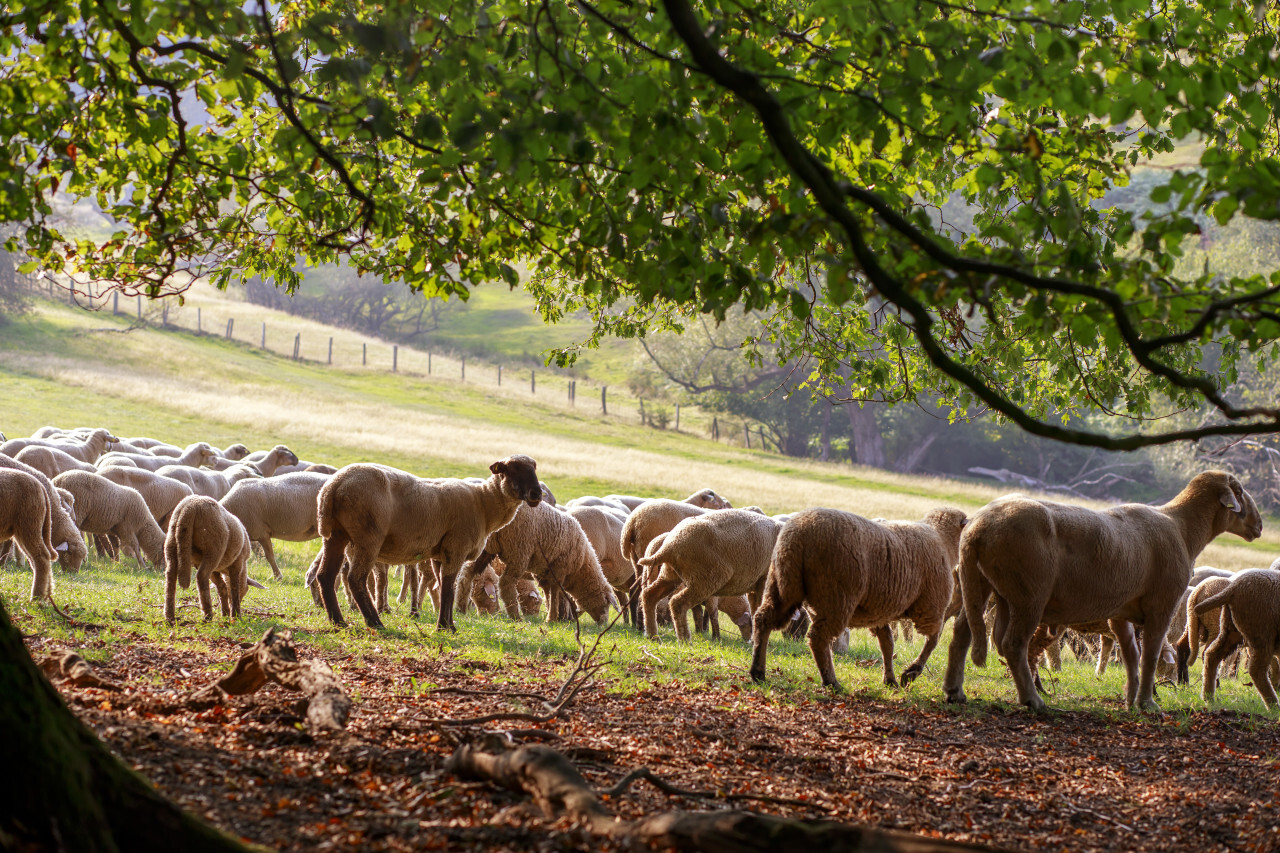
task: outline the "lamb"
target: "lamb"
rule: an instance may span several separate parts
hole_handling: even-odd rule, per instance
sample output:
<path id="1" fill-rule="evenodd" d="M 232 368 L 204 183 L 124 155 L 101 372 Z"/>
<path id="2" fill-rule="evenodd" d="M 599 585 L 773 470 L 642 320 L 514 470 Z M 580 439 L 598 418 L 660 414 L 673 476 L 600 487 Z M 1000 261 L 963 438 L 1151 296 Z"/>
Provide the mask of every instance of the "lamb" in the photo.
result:
<path id="1" fill-rule="evenodd" d="M 842 510 L 819 508 L 798 512 L 781 529 L 769 568 L 763 598 L 754 616 L 754 652 L 750 675 L 756 682 L 765 679 L 767 646 L 770 633 L 785 626 L 802 603 L 812 619 L 807 638 L 824 685 L 840 690 L 832 659 L 832 642 L 847 628 L 872 627 L 881 647 L 886 685 L 899 686 L 893 671 L 894 642 L 889 622 L 907 617 L 927 639 L 919 655 L 900 675 L 903 688 L 920 675 L 937 643 L 953 595 L 953 571 L 966 518 L 962 510 L 947 508 L 933 509 L 921 522 L 876 522 Z"/>
<path id="2" fill-rule="evenodd" d="M 43 439 L 37 438 L 13 439 L 0 444 L 0 453 L 12 457 L 27 446 L 41 446 L 52 447 L 63 451 L 81 462 L 93 463 L 106 452 L 109 445 L 117 440 L 108 429 L 98 429 L 90 430 L 84 437 L 69 437 L 62 439 Z"/>
<path id="3" fill-rule="evenodd" d="M 172 520 L 164 541 L 165 585 L 164 617 L 171 626 L 176 620 L 176 585 L 180 584 L 185 589 L 190 586 L 192 567 L 196 568 L 196 586 L 204 619 L 209 622 L 213 616 L 209 585 L 211 579 L 218 591 L 223 618 L 239 618 L 241 601 L 248 587 L 247 562 L 251 549 L 247 534 L 242 524 L 216 501 L 206 496 L 194 495 L 183 500 L 174 511 Z"/>
<path id="4" fill-rule="evenodd" d="M 176 458 L 155 455 L 145 456 L 113 452 L 105 455 L 98 462 L 97 468 L 101 469 L 111 466 L 120 466 L 135 467 L 156 472 L 168 466 L 183 466 L 195 468 L 213 465 L 218 458 L 211 446 L 205 442 L 197 442 L 190 445 Z"/>
<path id="5" fill-rule="evenodd" d="M 617 598 L 603 574 L 598 559 L 578 521 L 572 515 L 540 503 L 520 508 L 508 524 L 490 535 L 480 558 L 466 566 L 456 580 L 461 590 L 469 589 L 472 579 L 496 556 L 506 564 L 497 589 L 508 616 L 520 620 L 517 581 L 529 574 L 548 592 L 563 590 L 600 625 L 607 619 L 609 605 L 617 606 Z M 464 609 L 464 600 L 459 598 L 459 609 Z"/>
<path id="6" fill-rule="evenodd" d="M 253 464 L 242 463 L 224 472 L 202 469 L 181 465 L 168 465 L 159 469 L 156 473 L 187 485 L 197 495 L 201 495 L 220 500 L 228 494 L 235 484 L 243 480 L 263 477 L 262 472 Z"/>
<path id="7" fill-rule="evenodd" d="M 656 606 L 660 598 L 671 594 L 670 608 L 678 639 L 688 643 L 690 636 L 686 615 L 691 606 L 702 603 L 713 596 L 747 595 L 757 605 L 762 595 L 772 553 L 782 527 L 770 518 L 747 510 L 724 509 L 683 520 L 668 533 L 660 547 L 639 560 L 652 579 L 642 593 L 646 636 L 656 637 Z M 685 589 L 674 592 L 683 582 Z"/>
<path id="8" fill-rule="evenodd" d="M 235 484 L 220 502 L 227 510 L 244 524 L 251 541 L 260 545 L 277 581 L 283 578 L 275 558 L 272 542 L 273 538 L 296 542 L 307 541 L 319 538 L 317 523 L 318 496 L 321 489 L 331 478 L 327 475 L 301 472 L 264 479 L 245 479 Z"/>
<path id="9" fill-rule="evenodd" d="M 0 454 L 0 469 L 18 470 L 33 476 L 40 482 L 46 493 L 53 516 L 52 535 L 56 550 L 60 552 L 59 563 L 64 570 L 72 573 L 77 572 L 87 556 L 87 550 L 80 531 L 76 526 L 70 510 L 49 478 L 39 471 L 4 454 Z"/>
<path id="10" fill-rule="evenodd" d="M 126 486 L 140 492 L 152 516 L 161 527 L 167 530 L 172 512 L 181 500 L 195 493 L 184 483 L 157 473 L 142 469 L 119 466 L 110 466 L 98 471 L 99 475 L 121 486 Z"/>
<path id="11" fill-rule="evenodd" d="M 308 573 L 307 584 L 318 577 L 325 607 L 333 624 L 345 626 L 333 587 L 346 556 L 358 607 L 368 626 L 381 629 L 382 623 L 363 586 L 374 560 L 401 565 L 433 558 L 441 562 L 442 596 L 436 628 L 457 630 L 453 616 L 455 581 L 465 562 L 478 559 L 489 536 L 512 520 L 522 502 L 534 508 L 543 500 L 534 459 L 515 454 L 490 465 L 492 476 L 480 486 L 453 479 L 425 479 L 385 466 L 358 463 L 341 469 L 322 489 L 318 499 L 318 528 L 324 540 L 320 555 Z"/>
<path id="12" fill-rule="evenodd" d="M 1165 637 L 1178 599 L 1189 583 L 1195 558 L 1221 532 L 1231 532 L 1251 542 L 1261 534 L 1262 522 L 1254 501 L 1234 476 L 1220 470 L 1198 474 L 1174 499 L 1160 508 L 1131 503 L 1100 511 L 1015 495 L 998 499 L 980 510 L 968 525 L 961 542 L 959 572 L 965 611 L 955 622 L 944 686 L 948 701 L 963 702 L 964 656 L 972 641 L 974 664 L 985 665 L 986 632 L 970 630 L 970 625 L 981 625 L 982 612 L 993 590 L 998 608 L 994 640 L 1011 668 L 1020 701 L 1035 710 L 1045 709 L 1027 661 L 1029 641 L 1041 622 L 1054 626 L 1108 619 L 1119 639 L 1127 673 L 1126 700 L 1129 706 L 1154 711 L 1154 675 L 1162 643 L 1146 643 L 1141 653 L 1141 679 L 1133 624 L 1143 624 L 1149 637 Z"/>
<path id="13" fill-rule="evenodd" d="M 66 452 L 54 447 L 42 446 L 28 446 L 19 451 L 14 458 L 18 461 L 33 467 L 51 479 L 64 472 L 72 470 L 91 471 L 96 470 L 94 465 L 80 461 Z"/>
<path id="14" fill-rule="evenodd" d="M 1272 660 L 1280 649 L 1280 569 L 1248 569 L 1236 574 L 1223 589 L 1202 598 L 1193 608 L 1193 613 L 1199 616 L 1221 607 L 1220 626 L 1216 639 L 1206 648 L 1202 693 L 1204 701 L 1212 701 L 1217 682 L 1218 669 L 1223 659 L 1243 642 L 1249 650 L 1249 672 L 1255 687 L 1269 708 L 1277 708 L 1278 701 L 1270 673 Z"/>
<path id="15" fill-rule="evenodd" d="M 95 472 L 69 471 L 54 478 L 52 482 L 57 487 L 65 489 L 74 496 L 74 520 L 82 532 L 117 537 L 125 553 L 133 557 L 139 567 L 143 568 L 143 555 L 157 567 L 163 563 L 164 532 L 158 525 L 141 494 L 132 488 L 119 485 Z"/>
<path id="16" fill-rule="evenodd" d="M 13 540 L 26 556 L 33 569 L 33 579 L 30 596 L 32 601 L 51 600 L 53 587 L 51 563 L 58 555 L 53 542 L 53 505 L 43 485 L 35 476 L 19 470 L 0 469 L 0 541 Z"/>

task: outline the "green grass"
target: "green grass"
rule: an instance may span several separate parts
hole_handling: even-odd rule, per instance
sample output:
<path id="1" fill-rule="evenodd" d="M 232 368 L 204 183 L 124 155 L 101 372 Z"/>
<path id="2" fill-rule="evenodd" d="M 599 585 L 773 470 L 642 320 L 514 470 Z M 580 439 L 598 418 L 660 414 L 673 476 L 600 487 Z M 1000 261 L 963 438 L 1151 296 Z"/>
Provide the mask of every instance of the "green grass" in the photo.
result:
<path id="1" fill-rule="evenodd" d="M 369 631 L 351 611 L 352 628 L 334 629 L 301 582 L 316 549 L 315 543 L 277 543 L 276 551 L 285 580 L 272 582 L 266 561 L 254 556 L 249 573 L 267 585 L 267 590 L 249 590 L 241 620 L 225 621 L 216 607 L 213 622 L 203 623 L 194 590 L 179 591 L 178 623 L 171 628 L 162 620 L 163 576 L 91 557 L 78 575 L 57 574 L 54 599 L 79 622 L 101 624 L 101 631 L 68 626 L 47 606 L 27 602 L 31 573 L 10 564 L 0 570 L 0 592 L 23 633 L 84 649 L 89 658 L 107 663 L 116 651 L 141 640 L 181 650 L 226 650 L 226 659 L 208 666 L 209 676 L 227 670 L 233 657 L 229 642 L 253 643 L 270 627 L 294 629 L 296 639 L 343 665 L 360 666 L 366 659 L 437 658 L 482 662 L 499 683 L 521 670 L 521 662 L 561 661 L 566 674 L 579 650 L 571 623 L 547 623 L 539 616 L 517 623 L 503 616 L 459 615 L 457 633 L 436 633 L 432 611 L 415 620 L 394 600 L 383 631 Z M 747 676 L 752 650 L 725 619 L 720 641 L 696 635 L 690 644 L 678 643 L 671 628 L 663 628 L 656 642 L 618 623 L 601 644 L 601 655 L 610 661 L 600 675 L 611 692 L 629 696 L 655 685 L 678 684 L 695 689 L 724 689 L 723 700 L 731 703 L 734 691 L 753 691 L 785 704 L 822 699 L 845 701 L 821 687 L 808 646 L 775 634 L 770 644 L 768 682 L 754 685 Z M 993 652 L 985 669 L 968 666 L 965 688 L 971 702 L 962 710 L 943 704 L 941 683 L 950 636 L 947 629 L 923 676 L 905 691 L 884 686 L 878 645 L 868 631 L 854 631 L 849 653 L 836 656 L 837 674 L 852 700 L 886 700 L 929 711 L 945 710 L 979 716 L 1016 705 L 1016 693 L 1005 668 Z M 1080 663 L 1064 652 L 1061 672 L 1041 671 L 1052 709 L 1121 717 L 1132 714 L 1123 707 L 1124 667 L 1114 662 L 1103 677 L 1094 676 L 1092 663 Z M 1199 698 L 1200 665 L 1194 665 L 1191 687 L 1160 686 L 1159 704 L 1176 721 L 1207 707 Z M 1242 681 L 1223 677 L 1215 706 L 1272 717 L 1253 688 Z M 923 638 L 897 644 L 896 673 L 918 654 Z M 583 639 L 589 644 L 601 629 L 587 619 L 582 626 Z M 436 686 L 425 682 L 412 687 L 421 692 Z"/>

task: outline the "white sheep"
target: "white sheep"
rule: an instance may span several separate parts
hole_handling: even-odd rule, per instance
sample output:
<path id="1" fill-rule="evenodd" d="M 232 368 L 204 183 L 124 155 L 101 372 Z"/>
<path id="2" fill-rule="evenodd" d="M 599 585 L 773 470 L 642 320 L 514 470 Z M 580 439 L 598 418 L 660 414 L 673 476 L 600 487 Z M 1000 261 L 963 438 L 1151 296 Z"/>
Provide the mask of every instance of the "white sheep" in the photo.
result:
<path id="1" fill-rule="evenodd" d="M 1234 476 L 1220 470 L 1198 474 L 1171 502 L 1159 507 L 1131 503 L 1100 511 L 1014 495 L 991 502 L 972 518 L 961 541 L 959 572 L 965 611 L 956 619 L 944 685 L 948 701 L 963 702 L 964 656 L 972 641 L 974 663 L 985 665 L 986 631 L 969 629 L 982 624 L 982 613 L 992 592 L 996 597 L 997 615 L 993 638 L 1011 669 L 1020 702 L 1038 711 L 1044 708 L 1027 660 L 1030 639 L 1042 622 L 1053 627 L 1108 619 L 1118 638 L 1127 673 L 1126 698 L 1128 706 L 1155 710 L 1153 698 L 1155 670 L 1162 643 L 1146 643 L 1141 654 L 1141 675 L 1132 624 L 1142 624 L 1150 636 L 1165 637 L 1178 598 L 1187 587 L 1196 557 L 1220 532 L 1231 532 L 1251 541 L 1261 534 L 1262 522 L 1254 501 Z"/>
<path id="2" fill-rule="evenodd" d="M 58 555 L 53 542 L 53 507 L 45 488 L 36 477 L 19 470 L 0 469 L 0 542 L 12 540 L 26 556 L 33 569 L 33 579 L 30 596 L 32 601 L 51 599 L 53 586 L 51 563 Z"/>
<path id="3" fill-rule="evenodd" d="M 320 492 L 318 510 L 319 531 L 324 539 L 320 555 L 308 573 L 307 584 L 318 578 L 326 611 L 334 624 L 345 625 L 335 594 L 335 583 L 344 558 L 350 563 L 349 570 L 358 608 L 369 627 L 382 628 L 382 623 L 365 589 L 365 580 L 375 560 L 400 565 L 431 559 L 441 562 L 442 598 L 436 627 L 457 630 L 453 618 L 455 581 L 464 563 L 478 558 L 490 534 L 508 523 L 522 503 L 535 508 L 543 499 L 534 459 L 516 454 L 490 465 L 492 476 L 479 486 L 454 479 L 425 479 L 388 467 L 370 464 L 349 465 L 338 471 Z"/>
<path id="4" fill-rule="evenodd" d="M 119 466 L 111 466 L 97 471 L 100 475 L 120 486 L 126 486 L 140 492 L 152 516 L 162 528 L 167 529 L 171 514 L 181 500 L 195 493 L 190 487 L 183 483 L 155 472 L 142 469 Z"/>
<path id="5" fill-rule="evenodd" d="M 175 458 L 162 455 L 138 455 L 115 452 L 108 453 L 98 460 L 98 469 L 115 466 L 133 467 L 156 472 L 167 466 L 182 466 L 196 468 L 213 464 L 218 458 L 211 445 L 205 442 L 197 442 L 190 445 Z"/>
<path id="6" fill-rule="evenodd" d="M 597 506 L 578 506 L 564 510 L 579 523 L 596 555 L 605 578 L 614 590 L 619 601 L 625 603 L 635 576 L 629 561 L 623 556 L 621 548 L 621 537 L 626 515 Z"/>
<path id="7" fill-rule="evenodd" d="M 633 576 L 630 599 L 632 621 L 638 627 L 642 627 L 642 615 L 639 609 L 640 592 L 651 580 L 640 560 L 644 557 L 651 542 L 658 536 L 668 532 L 684 519 L 704 514 L 707 510 L 690 503 L 666 499 L 653 499 L 645 502 L 630 513 L 624 525 L 620 543 L 621 553 L 632 565 Z"/>
<path id="8" fill-rule="evenodd" d="M 80 436 L 71 436 L 61 439 L 48 439 L 34 438 L 9 440 L 0 445 L 0 454 L 13 457 L 24 448 L 30 446 L 46 446 L 61 450 L 82 462 L 93 463 L 106 452 L 110 445 L 117 440 L 108 429 L 95 428 Z"/>
<path id="9" fill-rule="evenodd" d="M 754 615 L 752 678 L 760 682 L 765 676 L 769 633 L 784 627 L 803 603 L 811 620 L 807 638 L 824 685 L 839 689 L 832 658 L 832 642 L 847 628 L 867 627 L 873 629 L 882 650 L 885 684 L 898 686 L 893 670 L 894 642 L 890 622 L 908 618 L 927 639 L 919 655 L 901 673 L 901 685 L 908 686 L 922 671 L 936 645 L 953 596 L 953 568 L 966 514 L 954 508 L 934 509 L 920 522 L 889 521 L 879 522 L 836 509 L 816 508 L 797 513 L 781 529 L 768 572 L 763 599 Z"/>
<path id="10" fill-rule="evenodd" d="M 520 620 L 517 581 L 527 576 L 533 577 L 543 589 L 551 593 L 562 590 L 599 624 L 607 619 L 609 605 L 617 606 L 617 598 L 604 576 L 597 558 L 581 526 L 573 516 L 544 503 L 520 508 L 510 522 L 490 535 L 484 547 L 484 554 L 500 558 L 506 566 L 499 583 L 498 592 L 508 616 Z M 490 562 L 483 557 L 465 566 L 457 579 L 459 590 L 470 590 L 473 578 Z M 457 599 L 459 611 L 465 609 L 465 600 L 460 594 Z"/>
<path id="11" fill-rule="evenodd" d="M 660 546 L 639 560 L 651 578 L 641 596 L 646 636 L 656 637 L 656 607 L 659 599 L 671 594 L 670 610 L 678 638 L 686 642 L 691 639 L 686 617 L 688 610 L 714 596 L 748 595 L 756 606 L 760 600 L 774 547 L 782 526 L 770 518 L 748 510 L 726 509 L 683 520 L 668 533 Z M 681 583 L 685 589 L 676 592 Z"/>
<path id="12" fill-rule="evenodd" d="M 160 468 L 156 473 L 187 485 L 197 495 L 201 495 L 218 500 L 224 498 L 237 483 L 245 479 L 262 478 L 263 474 L 254 464 L 241 463 L 225 471 L 216 471 L 180 465 L 168 465 Z"/>
<path id="13" fill-rule="evenodd" d="M 48 477 L 39 471 L 4 454 L 0 454 L 0 469 L 21 471 L 36 478 L 45 490 L 52 513 L 52 533 L 55 550 L 59 552 L 58 561 L 64 570 L 73 573 L 77 572 L 87 556 L 87 549 L 68 506 L 64 503 L 64 499 Z"/>
<path id="14" fill-rule="evenodd" d="M 93 464 L 84 462 L 57 448 L 45 446 L 28 446 L 19 451 L 14 458 L 18 461 L 31 466 L 51 479 L 64 472 L 72 470 L 91 471 L 97 470 Z"/>
<path id="15" fill-rule="evenodd" d="M 81 471 L 68 471 L 52 479 L 54 486 L 66 490 L 74 496 L 74 520 L 82 532 L 116 537 L 125 553 L 133 557 L 141 569 L 144 555 L 156 567 L 163 563 L 164 532 L 153 516 L 141 494 L 132 488 L 120 485 L 95 472 Z"/>
<path id="16" fill-rule="evenodd" d="M 176 616 L 176 586 L 189 587 L 192 577 L 192 567 L 196 569 L 195 581 L 204 620 L 209 622 L 213 616 L 209 587 L 210 580 L 217 587 L 223 618 L 234 618 L 240 616 L 240 603 L 248 587 L 247 562 L 251 549 L 247 534 L 240 522 L 212 498 L 194 495 L 183 500 L 174 511 L 171 523 L 164 542 L 165 588 L 164 614 L 167 623 L 173 624 Z"/>
<path id="17" fill-rule="evenodd" d="M 327 475 L 301 472 L 262 479 L 245 479 L 235 484 L 220 502 L 230 512 L 244 524 L 250 540 L 260 545 L 276 579 L 283 577 L 275 558 L 272 543 L 272 538 L 296 542 L 307 541 L 319 538 L 317 522 L 318 495 L 324 484 L 331 478 Z"/>

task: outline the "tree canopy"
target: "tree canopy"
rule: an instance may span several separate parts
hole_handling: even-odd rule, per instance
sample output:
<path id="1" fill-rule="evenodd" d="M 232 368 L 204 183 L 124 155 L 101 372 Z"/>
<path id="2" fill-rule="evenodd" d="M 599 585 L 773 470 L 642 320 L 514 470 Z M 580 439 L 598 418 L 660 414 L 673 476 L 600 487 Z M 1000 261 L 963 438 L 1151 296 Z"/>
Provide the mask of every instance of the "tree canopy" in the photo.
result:
<path id="1" fill-rule="evenodd" d="M 1270 5 L 1228 1 L 928 0 L 912 4 L 851 0 L 768 0 L 764 3 L 606 0 L 464 3 L 441 0 L 345 2 L 8 1 L 0 28 L 0 220 L 25 223 L 14 241 L 39 265 L 155 296 L 182 291 L 197 274 L 221 284 L 253 275 L 292 288 L 297 264 L 346 260 L 358 270 L 405 282 L 428 296 L 461 295 L 486 280 L 530 287 L 548 320 L 586 308 L 599 335 L 635 336 L 745 309 L 763 315 L 769 346 L 817 391 L 848 400 L 936 399 L 959 415 L 984 406 L 1038 434 L 1117 449 L 1201 436 L 1278 431 L 1280 407 L 1236 403 L 1228 390 L 1243 363 L 1265 369 L 1280 331 L 1280 274 L 1241 276 L 1178 264 L 1185 245 L 1207 222 L 1280 215 L 1278 14 Z M 1167 171 L 1144 213 L 1103 206 L 1104 193 L 1127 184 L 1133 167 L 1193 135 L 1204 143 L 1200 160 Z M 62 235 L 50 217 L 54 192 L 91 199 L 119 230 L 105 242 Z M 1214 415 L 1191 427 L 1162 427 L 1162 415 L 1209 402 Z M 1078 429 L 1071 420 L 1089 410 L 1116 415 L 1117 426 Z M 957 224 L 944 212 L 959 202 L 971 213 Z"/>

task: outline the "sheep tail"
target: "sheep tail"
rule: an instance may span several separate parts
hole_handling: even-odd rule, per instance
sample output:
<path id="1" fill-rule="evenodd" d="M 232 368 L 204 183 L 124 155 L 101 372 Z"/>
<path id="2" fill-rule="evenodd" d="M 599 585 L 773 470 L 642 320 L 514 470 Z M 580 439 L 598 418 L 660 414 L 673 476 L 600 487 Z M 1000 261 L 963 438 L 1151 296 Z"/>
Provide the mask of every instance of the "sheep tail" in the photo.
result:
<path id="1" fill-rule="evenodd" d="M 39 490 L 44 499 L 44 510 L 42 522 L 42 538 L 50 560 L 57 560 L 60 556 L 53 543 L 53 514 L 55 510 L 50 497 L 43 488 Z"/>
<path id="2" fill-rule="evenodd" d="M 785 528 L 778 539 L 769 567 L 759 610 L 767 610 L 772 616 L 772 628 L 780 627 L 789 622 L 806 599 L 803 581 L 804 565 L 803 541 L 794 541 Z"/>
<path id="3" fill-rule="evenodd" d="M 976 551 L 976 545 L 971 537 L 961 540 L 960 547 L 959 576 L 962 591 L 963 603 L 972 636 L 971 659 L 976 666 L 985 666 L 987 651 L 987 635 L 983 612 L 987 597 L 986 585 L 980 571 Z"/>
<path id="4" fill-rule="evenodd" d="M 1234 594 L 1233 585 L 1229 585 L 1222 590 L 1208 597 L 1196 604 L 1193 610 L 1194 614 L 1198 615 L 1202 615 L 1213 609 L 1230 605 Z"/>
<path id="5" fill-rule="evenodd" d="M 646 569 L 656 566 L 661 566 L 666 561 L 666 555 L 668 551 L 669 538 L 661 544 L 652 554 L 639 558 L 638 563 Z"/>
<path id="6" fill-rule="evenodd" d="M 321 489 L 318 495 L 317 522 L 317 529 L 320 537 L 327 539 L 332 535 L 333 501 L 333 495 L 335 488 L 336 480 L 329 480 Z"/>
<path id="7" fill-rule="evenodd" d="M 1177 645 L 1181 647 L 1184 640 L 1187 642 L 1189 650 L 1188 660 L 1196 660 L 1199 656 L 1201 621 L 1198 611 L 1193 608 L 1188 608 L 1186 628 L 1183 635 L 1179 640 Z"/>
<path id="8" fill-rule="evenodd" d="M 184 516 L 174 520 L 175 526 L 173 530 L 172 543 L 172 548 L 169 547 L 170 543 L 166 541 L 166 560 L 174 559 L 177 571 L 177 581 L 183 589 L 189 588 L 191 581 L 191 574 L 193 563 L 192 546 L 193 524 Z"/>
<path id="9" fill-rule="evenodd" d="M 625 523 L 621 539 L 621 549 L 623 557 L 634 566 L 636 562 L 634 558 L 635 550 L 635 544 L 636 526 L 629 516 L 628 521 Z"/>

